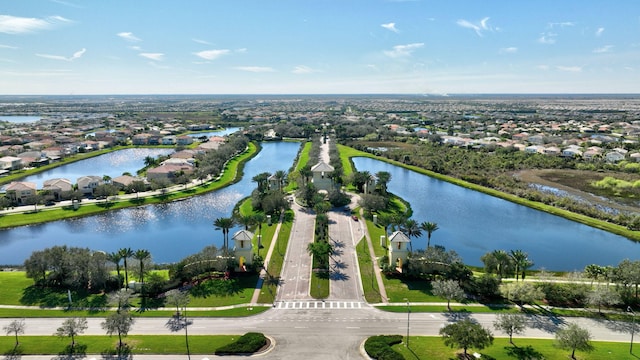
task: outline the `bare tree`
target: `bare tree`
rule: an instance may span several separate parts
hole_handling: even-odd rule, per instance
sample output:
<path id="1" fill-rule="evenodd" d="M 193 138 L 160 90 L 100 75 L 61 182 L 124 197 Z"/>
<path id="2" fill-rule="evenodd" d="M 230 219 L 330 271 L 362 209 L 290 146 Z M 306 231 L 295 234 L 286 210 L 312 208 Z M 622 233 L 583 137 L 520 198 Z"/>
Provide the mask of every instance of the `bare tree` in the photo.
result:
<path id="1" fill-rule="evenodd" d="M 524 332 L 526 325 L 526 320 L 524 316 L 520 314 L 511 314 L 507 313 L 505 314 L 499 314 L 496 320 L 493 325 L 496 330 L 501 330 L 509 336 L 509 340 L 512 345 L 514 345 L 512 338 L 513 334 L 520 334 Z"/>
<path id="2" fill-rule="evenodd" d="M 109 315 L 101 325 L 102 327 L 107 333 L 109 335 L 117 334 L 119 339 L 118 348 L 118 354 L 122 354 L 121 353 L 123 346 L 122 338 L 127 336 L 135 320 L 129 313 L 128 311 L 121 311 Z"/>
<path id="3" fill-rule="evenodd" d="M 14 334 L 15 336 L 15 346 L 16 348 L 19 344 L 18 334 L 23 334 L 25 331 L 25 323 L 24 319 L 19 319 L 21 320 L 14 320 L 5 326 L 3 326 L 3 330 L 7 335 Z"/>
<path id="4" fill-rule="evenodd" d="M 79 335 L 85 331 L 88 327 L 86 318 L 68 318 L 63 322 L 61 326 L 57 328 L 55 335 L 59 337 L 70 337 L 72 341 L 71 346 L 71 351 L 75 346 L 75 337 Z"/>

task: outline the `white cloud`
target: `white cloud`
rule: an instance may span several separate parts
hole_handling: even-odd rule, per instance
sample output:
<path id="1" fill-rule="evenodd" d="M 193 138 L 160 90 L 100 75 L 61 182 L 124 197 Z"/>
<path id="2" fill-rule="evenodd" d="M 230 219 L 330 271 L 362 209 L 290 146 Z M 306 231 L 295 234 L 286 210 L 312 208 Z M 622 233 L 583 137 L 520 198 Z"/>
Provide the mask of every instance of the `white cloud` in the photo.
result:
<path id="1" fill-rule="evenodd" d="M 571 72 L 575 73 L 582 72 L 582 67 L 578 66 L 556 66 L 556 69 L 560 71 L 567 72 Z"/>
<path id="2" fill-rule="evenodd" d="M 116 35 L 127 41 L 133 42 L 137 42 L 142 41 L 142 40 L 134 35 L 133 34 L 132 32 L 121 32 Z"/>
<path id="3" fill-rule="evenodd" d="M 195 38 L 191 40 L 197 43 L 206 45 L 210 45 L 212 44 L 204 40 L 199 39 L 195 39 Z"/>
<path id="4" fill-rule="evenodd" d="M 551 68 L 547 65 L 539 65 L 535 67 L 538 69 L 543 71 L 547 71 Z"/>
<path id="5" fill-rule="evenodd" d="M 226 55 L 230 53 L 230 50 L 226 49 L 216 49 L 212 50 L 206 50 L 194 53 L 193 54 L 197 56 L 206 60 L 214 60 L 222 56 Z"/>
<path id="6" fill-rule="evenodd" d="M 269 67 L 251 66 L 241 66 L 237 67 L 234 67 L 234 69 L 244 71 L 258 73 L 271 72 L 275 72 L 274 68 Z"/>
<path id="7" fill-rule="evenodd" d="M 600 37 L 603 33 L 605 30 L 605 28 L 603 27 L 601 27 L 596 30 L 595 35 L 596 37 Z"/>
<path id="8" fill-rule="evenodd" d="M 82 57 L 86 51 L 84 48 L 74 53 L 71 57 L 67 57 L 58 55 L 42 54 L 36 54 L 36 56 L 53 60 L 67 61 L 71 62 Z"/>
<path id="9" fill-rule="evenodd" d="M 506 48 L 502 48 L 498 51 L 502 54 L 511 54 L 519 52 L 517 47 L 508 47 Z"/>
<path id="10" fill-rule="evenodd" d="M 490 17 L 486 17 L 478 22 L 474 23 L 464 19 L 460 19 L 455 23 L 462 27 L 471 29 L 475 31 L 478 36 L 483 36 L 483 32 L 488 31 L 493 31 L 493 29 L 488 23 Z"/>
<path id="11" fill-rule="evenodd" d="M 556 43 L 556 39 L 554 38 L 558 35 L 551 33 L 544 33 L 537 39 L 538 43 L 545 44 L 554 44 Z"/>
<path id="12" fill-rule="evenodd" d="M 598 48 L 594 49 L 593 52 L 596 53 L 606 53 L 611 52 L 614 46 L 612 45 L 605 45 L 605 46 Z"/>
<path id="13" fill-rule="evenodd" d="M 411 55 L 415 50 L 420 48 L 424 46 L 424 43 L 411 43 L 413 44 L 401 45 L 397 45 L 393 47 L 393 50 L 384 51 L 385 55 L 392 58 L 399 58 L 411 56 Z"/>
<path id="14" fill-rule="evenodd" d="M 164 54 L 162 53 L 140 53 L 139 56 L 147 58 L 151 60 L 158 61 L 162 61 L 164 56 Z"/>
<path id="15" fill-rule="evenodd" d="M 44 18 L 35 18 L 19 17 L 8 15 L 0 15 L 0 33 L 13 34 L 20 34 L 31 33 L 43 30 L 48 30 L 53 28 L 62 23 L 68 23 L 72 21 L 60 16 L 51 16 Z"/>
<path id="16" fill-rule="evenodd" d="M 307 66 L 303 65 L 297 65 L 292 71 L 292 73 L 297 74 L 305 74 L 317 72 L 319 71 Z"/>
<path id="17" fill-rule="evenodd" d="M 399 30 L 395 27 L 395 23 L 391 22 L 386 24 L 381 24 L 382 27 L 393 32 L 398 33 L 399 33 Z"/>
<path id="18" fill-rule="evenodd" d="M 548 26 L 549 28 L 560 27 L 562 28 L 563 27 L 575 26 L 575 23 L 573 22 L 552 22 L 554 23 L 549 23 Z"/>
<path id="19" fill-rule="evenodd" d="M 11 49 L 17 49 L 19 48 L 14 46 L 8 45 L 0 44 L 0 48 Z"/>

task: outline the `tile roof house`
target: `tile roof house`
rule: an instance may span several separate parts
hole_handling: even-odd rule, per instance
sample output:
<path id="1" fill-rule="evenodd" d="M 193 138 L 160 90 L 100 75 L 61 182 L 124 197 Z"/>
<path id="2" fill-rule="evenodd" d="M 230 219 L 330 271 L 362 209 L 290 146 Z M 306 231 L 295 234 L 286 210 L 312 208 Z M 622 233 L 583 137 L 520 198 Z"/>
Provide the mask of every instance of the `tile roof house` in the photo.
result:
<path id="1" fill-rule="evenodd" d="M 61 200 L 61 195 L 65 192 L 69 192 L 73 190 L 73 185 L 70 180 L 63 178 L 56 178 L 52 179 L 48 179 L 43 182 L 43 190 L 51 192 L 56 200 Z"/>
<path id="2" fill-rule="evenodd" d="M 83 194 L 88 195 L 93 195 L 94 189 L 103 183 L 103 179 L 99 176 L 83 176 L 77 179 L 78 190 L 82 192 Z"/>
<path id="3" fill-rule="evenodd" d="M 36 184 L 31 182 L 13 182 L 6 186 L 6 196 L 15 203 L 19 205 L 27 205 L 29 198 L 36 195 L 37 191 Z"/>

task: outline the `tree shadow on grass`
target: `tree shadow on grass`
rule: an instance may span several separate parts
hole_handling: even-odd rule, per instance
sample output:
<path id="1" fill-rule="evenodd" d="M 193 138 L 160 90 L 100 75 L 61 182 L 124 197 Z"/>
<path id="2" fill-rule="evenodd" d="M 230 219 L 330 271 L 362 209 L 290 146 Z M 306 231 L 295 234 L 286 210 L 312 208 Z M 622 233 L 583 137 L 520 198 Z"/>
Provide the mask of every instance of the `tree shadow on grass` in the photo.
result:
<path id="1" fill-rule="evenodd" d="M 504 347 L 508 356 L 515 358 L 519 360 L 533 360 L 544 359 L 544 355 L 534 349 L 530 344 L 525 347 L 521 347 L 511 346 Z"/>
<path id="2" fill-rule="evenodd" d="M 132 350 L 127 344 L 123 344 L 123 346 L 119 349 L 106 349 L 101 352 L 101 355 L 104 360 L 128 360 L 133 359 L 133 355 Z"/>
<path id="3" fill-rule="evenodd" d="M 3 356 L 2 360 L 18 360 L 22 358 L 23 352 L 22 348 L 18 345 L 13 348 L 3 353 L 4 357 Z"/>
<path id="4" fill-rule="evenodd" d="M 80 308 L 88 309 L 91 313 L 104 312 L 108 305 L 108 299 L 106 295 L 94 295 L 90 294 L 85 291 L 71 291 L 72 302 L 72 307 L 69 307 L 69 300 L 67 290 L 31 285 L 23 290 L 22 296 L 19 302 L 24 305 L 35 306 L 39 306 L 44 308 L 51 307 L 64 307 L 70 310 Z"/>
<path id="5" fill-rule="evenodd" d="M 59 355 L 51 359 L 55 360 L 71 360 L 82 359 L 86 357 L 86 353 L 87 345 L 81 344 L 75 344 L 75 346 L 67 345 L 63 351 L 59 353 Z"/>

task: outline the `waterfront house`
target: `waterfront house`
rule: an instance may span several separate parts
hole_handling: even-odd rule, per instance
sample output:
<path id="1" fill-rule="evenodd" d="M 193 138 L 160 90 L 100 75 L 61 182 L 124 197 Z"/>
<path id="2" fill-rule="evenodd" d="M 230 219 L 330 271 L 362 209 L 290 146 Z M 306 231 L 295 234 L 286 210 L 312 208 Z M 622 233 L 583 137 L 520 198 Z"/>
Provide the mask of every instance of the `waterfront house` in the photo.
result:
<path id="1" fill-rule="evenodd" d="M 103 184 L 103 179 L 99 176 L 83 176 L 79 178 L 78 177 L 77 182 L 78 190 L 82 192 L 85 195 L 93 195 L 95 190 L 98 186 Z"/>
<path id="2" fill-rule="evenodd" d="M 22 160 L 20 157 L 6 156 L 0 158 L 0 169 L 3 170 L 15 170 L 19 169 L 23 166 L 22 164 Z"/>
<path id="3" fill-rule="evenodd" d="M 176 177 L 179 172 L 189 173 L 193 171 L 193 167 L 184 165 L 167 165 L 162 165 L 155 168 L 149 169 L 147 172 L 147 177 L 148 181 L 156 180 L 161 179 L 166 179 L 170 180 Z"/>
<path id="4" fill-rule="evenodd" d="M 187 135 L 182 135 L 184 136 L 178 136 L 176 139 L 176 141 L 177 145 L 181 145 L 184 146 L 189 145 L 193 143 L 193 139 L 192 137 Z"/>
<path id="5" fill-rule="evenodd" d="M 14 203 L 18 205 L 27 205 L 30 203 L 29 199 L 36 196 L 37 192 L 36 184 L 31 182 L 21 182 L 19 181 L 10 183 L 6 188 L 6 196 Z"/>
<path id="6" fill-rule="evenodd" d="M 42 190 L 50 192 L 53 196 L 56 201 L 61 200 L 62 194 L 66 192 L 71 192 L 73 189 L 73 185 L 69 179 L 63 178 L 55 178 L 53 179 L 49 179 L 44 181 Z"/>

